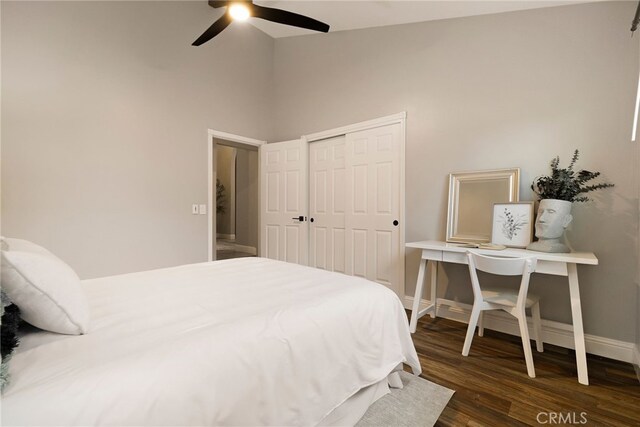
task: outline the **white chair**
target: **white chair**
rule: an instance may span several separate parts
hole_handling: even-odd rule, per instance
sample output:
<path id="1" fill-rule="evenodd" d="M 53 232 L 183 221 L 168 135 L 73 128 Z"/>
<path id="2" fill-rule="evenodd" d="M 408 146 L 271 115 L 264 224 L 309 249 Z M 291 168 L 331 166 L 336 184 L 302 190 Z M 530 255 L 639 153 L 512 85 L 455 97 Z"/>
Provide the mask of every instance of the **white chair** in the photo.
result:
<path id="1" fill-rule="evenodd" d="M 535 373 L 525 311 L 526 308 L 530 308 L 532 314 L 537 351 L 543 352 L 543 345 L 541 335 L 541 324 L 539 302 L 539 297 L 532 295 L 528 295 L 528 291 L 531 273 L 535 271 L 537 261 L 535 257 L 515 258 L 502 258 L 482 255 L 468 250 L 467 256 L 474 296 L 474 302 L 462 353 L 463 356 L 468 356 L 476 326 L 479 320 L 479 335 L 483 336 L 483 324 L 481 316 L 483 311 L 501 309 L 512 315 L 518 319 L 527 368 L 528 375 L 534 379 Z M 522 276 L 519 289 L 502 289 L 481 287 L 478 279 L 477 270 L 496 275 L 507 276 Z"/>

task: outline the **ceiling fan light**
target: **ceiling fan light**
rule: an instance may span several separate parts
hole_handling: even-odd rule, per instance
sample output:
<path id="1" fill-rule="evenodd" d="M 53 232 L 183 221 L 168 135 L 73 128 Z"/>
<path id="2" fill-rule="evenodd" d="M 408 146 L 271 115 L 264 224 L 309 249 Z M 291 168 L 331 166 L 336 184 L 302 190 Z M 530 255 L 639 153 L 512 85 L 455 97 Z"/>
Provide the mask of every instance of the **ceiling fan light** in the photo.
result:
<path id="1" fill-rule="evenodd" d="M 235 3 L 229 6 L 229 13 L 232 18 L 237 21 L 245 21 L 250 17 L 250 13 L 249 9 L 245 4 Z"/>

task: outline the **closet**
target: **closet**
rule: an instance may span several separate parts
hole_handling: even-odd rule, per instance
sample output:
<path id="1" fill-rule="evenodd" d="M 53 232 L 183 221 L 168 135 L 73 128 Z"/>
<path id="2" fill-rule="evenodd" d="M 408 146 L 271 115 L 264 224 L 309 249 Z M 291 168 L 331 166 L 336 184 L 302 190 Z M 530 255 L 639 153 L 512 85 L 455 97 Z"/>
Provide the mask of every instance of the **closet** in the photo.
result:
<path id="1" fill-rule="evenodd" d="M 268 144 L 261 147 L 262 185 L 262 225 L 261 256 L 309 265 L 318 268 L 366 278 L 383 284 L 403 297 L 404 291 L 404 236 L 403 205 L 404 121 L 346 132 L 325 138 L 320 133 L 299 140 Z"/>

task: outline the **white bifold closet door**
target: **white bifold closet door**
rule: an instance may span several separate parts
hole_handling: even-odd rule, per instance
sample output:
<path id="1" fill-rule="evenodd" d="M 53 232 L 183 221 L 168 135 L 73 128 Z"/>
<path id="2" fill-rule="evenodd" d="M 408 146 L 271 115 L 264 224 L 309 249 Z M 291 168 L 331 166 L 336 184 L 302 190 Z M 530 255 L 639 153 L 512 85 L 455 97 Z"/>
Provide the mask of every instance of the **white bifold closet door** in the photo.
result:
<path id="1" fill-rule="evenodd" d="M 310 232 L 309 265 L 321 269 L 346 273 L 346 231 L 345 227 L 346 213 L 346 194 L 345 145 L 346 137 L 342 135 L 337 137 L 310 143 L 309 149 L 309 174 L 310 178 L 309 195 L 309 228 Z"/>
<path id="2" fill-rule="evenodd" d="M 338 137 L 311 143 L 309 148 L 310 196 L 309 204 L 310 232 L 310 265 L 316 267 L 362 277 L 381 283 L 400 294 L 404 275 L 404 262 L 401 258 L 401 231 L 404 227 L 400 224 L 401 182 L 401 124 L 395 124 L 351 133 Z"/>
<path id="3" fill-rule="evenodd" d="M 301 139 L 297 140 L 261 145 L 260 150 L 261 184 L 261 223 L 260 256 L 295 263 L 306 265 L 308 254 L 308 229 L 306 221 L 308 183 L 307 179 L 308 173 L 307 143 Z"/>

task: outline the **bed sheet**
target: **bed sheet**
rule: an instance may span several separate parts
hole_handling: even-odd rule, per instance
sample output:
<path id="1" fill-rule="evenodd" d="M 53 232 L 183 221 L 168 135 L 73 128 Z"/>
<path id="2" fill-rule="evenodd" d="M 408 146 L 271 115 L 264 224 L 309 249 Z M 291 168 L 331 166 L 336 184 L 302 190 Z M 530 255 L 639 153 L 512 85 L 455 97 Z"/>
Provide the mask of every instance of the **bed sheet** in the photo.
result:
<path id="1" fill-rule="evenodd" d="M 3 395 L 2 425 L 315 425 L 358 390 L 382 380 L 402 362 L 409 364 L 415 373 L 420 373 L 419 362 L 409 333 L 406 315 L 398 297 L 384 286 L 359 278 L 262 258 L 245 258 L 188 265 L 83 281 L 91 309 L 91 325 L 88 335 L 66 336 L 42 331 L 26 333 L 10 364 L 11 383 Z"/>

